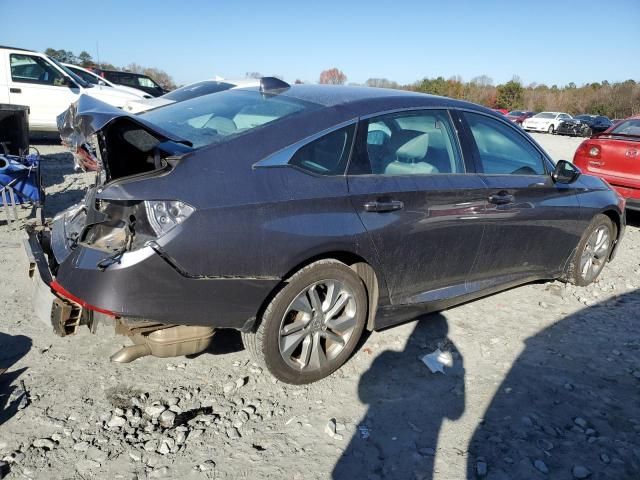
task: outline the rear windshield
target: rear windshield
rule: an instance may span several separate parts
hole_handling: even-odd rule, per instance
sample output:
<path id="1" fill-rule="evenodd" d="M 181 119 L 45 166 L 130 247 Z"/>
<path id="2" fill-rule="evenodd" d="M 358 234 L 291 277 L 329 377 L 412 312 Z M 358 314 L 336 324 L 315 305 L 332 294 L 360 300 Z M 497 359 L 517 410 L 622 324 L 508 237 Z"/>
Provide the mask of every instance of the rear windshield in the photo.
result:
<path id="1" fill-rule="evenodd" d="M 627 135 L 635 135 L 640 136 L 640 119 L 631 119 L 622 122 L 613 128 L 610 133 L 615 133 Z"/>
<path id="2" fill-rule="evenodd" d="M 231 138 L 244 134 L 260 127 L 300 113 L 319 109 L 320 105 L 280 95 L 263 95 L 257 90 L 230 90 L 194 98 L 162 107 L 142 114 L 140 116 L 179 137 L 192 143 L 194 148 L 226 142 Z"/>
<path id="3" fill-rule="evenodd" d="M 162 98 L 178 102 L 205 95 L 230 89 L 234 86 L 228 83 L 215 81 L 204 81 L 182 87 L 175 90 L 162 96 Z"/>

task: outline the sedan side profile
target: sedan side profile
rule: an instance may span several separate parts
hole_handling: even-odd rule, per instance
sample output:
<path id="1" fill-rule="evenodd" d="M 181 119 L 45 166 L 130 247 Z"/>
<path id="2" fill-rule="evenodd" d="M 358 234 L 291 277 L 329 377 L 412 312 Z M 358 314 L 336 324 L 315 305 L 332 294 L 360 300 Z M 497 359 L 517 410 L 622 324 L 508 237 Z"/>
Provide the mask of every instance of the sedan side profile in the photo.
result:
<path id="1" fill-rule="evenodd" d="M 564 121 L 571 120 L 572 116 L 566 113 L 558 112 L 541 112 L 523 120 L 522 125 L 523 129 L 527 131 L 532 131 L 545 132 L 551 134 L 555 133 L 559 126 Z"/>
<path id="2" fill-rule="evenodd" d="M 331 374 L 351 356 L 365 330 L 378 329 L 534 280 L 560 278 L 582 286 L 593 282 L 613 255 L 625 228 L 624 200 L 600 179 L 583 174 L 566 160 L 555 164 L 537 143 L 505 117 L 472 103 L 410 92 L 372 88 L 289 84 L 265 77 L 258 88 L 232 89 L 183 101 L 136 116 L 84 97 L 58 121 L 65 142 L 88 144 L 100 170 L 97 185 L 89 189 L 84 201 L 54 218 L 52 224 L 29 227 L 26 243 L 36 290 L 36 311 L 62 335 L 73 334 L 82 323 L 95 330 L 99 319 L 108 318 L 136 344 L 117 352 L 112 359 L 126 362 L 147 354 L 164 356 L 193 353 L 205 348 L 217 328 L 240 330 L 246 347 L 277 379 L 294 384 L 310 383 Z"/>

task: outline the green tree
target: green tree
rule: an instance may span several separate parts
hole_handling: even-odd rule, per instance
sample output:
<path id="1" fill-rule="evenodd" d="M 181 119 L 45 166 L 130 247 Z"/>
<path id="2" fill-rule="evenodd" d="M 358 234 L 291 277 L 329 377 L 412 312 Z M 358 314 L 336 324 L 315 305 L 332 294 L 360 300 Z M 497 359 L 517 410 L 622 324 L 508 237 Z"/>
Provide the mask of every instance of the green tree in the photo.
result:
<path id="1" fill-rule="evenodd" d="M 524 97 L 524 89 L 520 83 L 514 79 L 504 84 L 497 86 L 496 97 L 496 102 L 497 108 L 503 108 L 509 110 L 519 108 L 523 105 Z"/>
<path id="2" fill-rule="evenodd" d="M 77 58 L 80 63 L 81 67 L 90 67 L 94 65 L 94 62 L 92 56 L 87 52 L 83 50 L 78 56 Z"/>

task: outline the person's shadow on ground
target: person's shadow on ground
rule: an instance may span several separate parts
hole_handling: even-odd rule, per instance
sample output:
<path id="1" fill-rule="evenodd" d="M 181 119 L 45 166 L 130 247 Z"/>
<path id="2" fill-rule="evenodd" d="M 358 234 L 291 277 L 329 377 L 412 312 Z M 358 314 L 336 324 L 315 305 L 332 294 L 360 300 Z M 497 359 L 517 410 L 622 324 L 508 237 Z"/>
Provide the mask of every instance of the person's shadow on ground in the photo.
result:
<path id="1" fill-rule="evenodd" d="M 386 478 L 409 479 L 431 479 L 433 474 L 433 464 L 439 432 L 443 419 L 458 419 L 464 411 L 464 374 L 463 359 L 447 336 L 448 329 L 447 320 L 443 314 L 425 315 L 417 324 L 403 352 L 385 351 L 376 358 L 371 367 L 362 377 L 359 384 L 359 396 L 361 401 L 369 405 L 367 413 L 333 471 L 333 479 L 369 479 Z M 439 347 L 453 353 L 454 367 L 445 369 L 446 374 L 431 372 L 419 358 Z"/>
<path id="2" fill-rule="evenodd" d="M 640 291 L 636 290 L 617 299 L 586 308 L 561 320 L 526 340 L 524 350 L 516 361 L 494 397 L 484 416 L 484 422 L 477 427 L 469 447 L 467 478 L 508 479 L 551 478 L 556 479 L 640 479 Z M 487 467 L 486 476 L 478 474 L 478 461 L 482 463 L 481 472 Z"/>
<path id="3" fill-rule="evenodd" d="M 12 395 L 19 390 L 23 390 L 17 384 L 18 378 L 26 369 L 26 367 L 12 371 L 8 371 L 10 367 L 27 354 L 33 344 L 30 338 L 22 335 L 13 336 L 5 333 L 0 333 L 0 426 L 18 412 L 19 403 L 24 402 L 21 395 Z"/>

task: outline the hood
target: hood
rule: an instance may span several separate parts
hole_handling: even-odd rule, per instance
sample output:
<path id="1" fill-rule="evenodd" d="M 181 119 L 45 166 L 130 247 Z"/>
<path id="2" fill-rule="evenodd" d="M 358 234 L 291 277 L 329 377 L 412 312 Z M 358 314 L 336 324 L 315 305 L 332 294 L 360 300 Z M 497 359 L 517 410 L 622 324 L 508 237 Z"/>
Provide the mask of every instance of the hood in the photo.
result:
<path id="1" fill-rule="evenodd" d="M 119 86 L 114 86 L 115 89 L 135 96 L 138 98 L 143 99 L 154 98 L 149 94 L 141 90 L 132 87 L 121 85 L 117 85 Z"/>
<path id="2" fill-rule="evenodd" d="M 156 98 L 140 99 L 136 100 L 127 102 L 124 108 L 127 112 L 134 113 L 138 113 L 146 111 L 166 105 L 176 103 L 172 100 L 161 97 L 154 97 Z"/>
<path id="3" fill-rule="evenodd" d="M 105 170 L 105 181 L 159 168 L 165 158 L 183 155 L 191 151 L 191 143 L 168 132 L 141 117 L 133 115 L 88 95 L 82 95 L 67 110 L 57 117 L 57 125 L 62 143 L 71 150 L 78 166 L 85 170 L 98 171 Z"/>
<path id="4" fill-rule="evenodd" d="M 83 93 L 111 104 L 118 106 L 123 105 L 126 101 L 138 99 L 141 97 L 133 93 L 122 90 L 118 88 L 105 85 L 95 85 L 90 88 L 86 89 Z"/>

